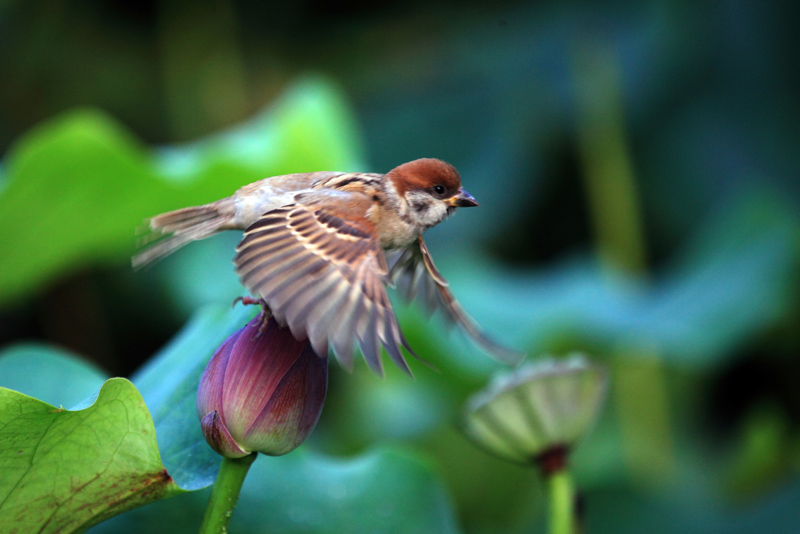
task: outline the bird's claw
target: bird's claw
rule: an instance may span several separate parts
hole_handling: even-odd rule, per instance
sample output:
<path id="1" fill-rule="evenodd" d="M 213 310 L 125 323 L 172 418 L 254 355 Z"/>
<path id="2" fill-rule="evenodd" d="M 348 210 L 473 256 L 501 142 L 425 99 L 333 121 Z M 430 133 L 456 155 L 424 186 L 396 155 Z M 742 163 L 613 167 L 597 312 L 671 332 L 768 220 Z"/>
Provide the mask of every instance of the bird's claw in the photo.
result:
<path id="1" fill-rule="evenodd" d="M 234 299 L 232 306 L 235 306 L 239 301 L 244 305 L 257 305 L 261 306 L 261 311 L 259 316 L 261 323 L 259 327 L 257 336 L 260 336 L 265 330 L 269 322 L 272 317 L 272 313 L 266 301 L 262 298 L 255 298 L 248 296 L 241 296 Z"/>
<path id="2" fill-rule="evenodd" d="M 255 298 L 248 296 L 242 296 L 235 298 L 232 304 L 233 307 L 240 302 L 244 305 L 254 305 L 258 304 L 265 310 L 269 309 L 264 299 L 259 298 Z"/>

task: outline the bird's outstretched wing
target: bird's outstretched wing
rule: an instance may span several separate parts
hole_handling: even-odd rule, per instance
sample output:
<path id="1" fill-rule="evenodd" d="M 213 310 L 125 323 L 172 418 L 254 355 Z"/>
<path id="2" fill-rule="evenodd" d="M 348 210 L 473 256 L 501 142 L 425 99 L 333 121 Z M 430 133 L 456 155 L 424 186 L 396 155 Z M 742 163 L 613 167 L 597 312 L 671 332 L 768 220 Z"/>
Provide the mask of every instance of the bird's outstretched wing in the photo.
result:
<path id="1" fill-rule="evenodd" d="M 353 362 L 353 341 L 355 337 L 369 366 L 380 375 L 383 371 L 380 356 L 382 345 L 397 366 L 411 374 L 401 351 L 401 346 L 414 355 L 401 331 L 384 286 L 388 273 L 385 257 L 371 222 L 363 216 L 372 203 L 353 194 L 341 193 L 316 203 L 312 197 L 305 202 L 301 195 L 295 203 L 269 211 L 247 229 L 238 247 L 234 262 L 241 281 L 252 293 L 263 297 L 278 321 L 287 325 L 297 337 L 307 337 L 318 354 L 327 355 L 329 342 L 343 366 L 351 370 Z"/>
<path id="2" fill-rule="evenodd" d="M 440 308 L 449 324 L 455 323 L 472 339 L 487 352 L 503 362 L 517 364 L 525 355 L 499 344 L 486 335 L 473 319 L 467 314 L 449 289 L 449 284 L 436 267 L 421 235 L 415 243 L 390 257 L 391 268 L 389 277 L 402 297 L 408 301 L 418 298 L 422 300 L 425 307 L 431 314 Z"/>

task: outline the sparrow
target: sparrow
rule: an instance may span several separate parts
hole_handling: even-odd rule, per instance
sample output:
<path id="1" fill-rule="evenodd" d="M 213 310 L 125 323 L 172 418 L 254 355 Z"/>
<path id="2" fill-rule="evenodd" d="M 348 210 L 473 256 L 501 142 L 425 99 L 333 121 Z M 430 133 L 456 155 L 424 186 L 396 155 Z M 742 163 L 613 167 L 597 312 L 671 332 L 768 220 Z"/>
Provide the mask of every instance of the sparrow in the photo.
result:
<path id="1" fill-rule="evenodd" d="M 244 230 L 243 237 L 237 246 L 233 264 L 242 283 L 252 294 L 262 298 L 278 323 L 289 328 L 297 339 L 307 338 L 318 355 L 326 357 L 330 346 L 345 369 L 352 370 L 355 340 L 371 370 L 382 376 L 381 345 L 399 368 L 411 374 L 400 347 L 419 359 L 404 337 L 388 297 L 386 286 L 395 286 L 407 301 L 420 296 L 430 312 L 441 310 L 449 323 L 454 323 L 490 354 L 505 362 L 517 362 L 521 355 L 489 339 L 453 296 L 444 277 L 438 271 L 421 235 L 461 208 L 478 206 L 478 202 L 462 187 L 460 175 L 452 165 L 438 159 L 422 158 L 400 165 L 385 174 L 332 172 L 300 173 L 269 177 L 242 187 L 231 196 L 206 205 L 184 208 L 150 218 L 148 226 L 158 240 L 132 258 L 135 269 L 168 255 L 188 243 L 228 230 Z"/>

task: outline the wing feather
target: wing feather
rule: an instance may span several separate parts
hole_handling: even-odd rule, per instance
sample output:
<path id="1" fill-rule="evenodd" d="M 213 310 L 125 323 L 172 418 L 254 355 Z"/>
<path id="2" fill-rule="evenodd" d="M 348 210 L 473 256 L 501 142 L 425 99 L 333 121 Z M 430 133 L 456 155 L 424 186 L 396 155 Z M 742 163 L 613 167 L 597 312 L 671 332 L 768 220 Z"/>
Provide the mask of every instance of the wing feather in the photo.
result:
<path id="1" fill-rule="evenodd" d="M 350 290 L 347 296 L 347 300 L 331 327 L 334 333 L 331 339 L 331 344 L 336 355 L 339 360 L 347 370 L 352 371 L 353 367 L 353 347 L 355 339 L 355 333 L 356 323 L 360 315 L 363 308 L 363 298 L 361 298 L 360 291 L 357 285 L 353 285 Z"/>
<path id="2" fill-rule="evenodd" d="M 416 242 L 394 257 L 389 276 L 403 298 L 410 301 L 416 297 L 421 299 L 429 314 L 441 309 L 449 324 L 456 324 L 474 341 L 486 351 L 500 360 L 509 363 L 518 363 L 525 355 L 503 346 L 491 339 L 463 309 L 449 288 L 449 284 L 436 268 L 421 235 Z"/>
<path id="3" fill-rule="evenodd" d="M 388 266 L 373 226 L 364 216 L 354 217 L 352 207 L 355 202 L 364 215 L 371 205 L 368 198 L 361 199 L 353 194 L 338 194 L 335 199 L 320 202 L 312 195 L 304 196 L 296 203 L 276 208 L 266 213 L 246 230 L 238 247 L 234 262 L 241 281 L 249 290 L 266 301 L 276 319 L 290 328 L 296 337 L 307 337 L 318 354 L 327 354 L 330 345 L 345 368 L 352 368 L 354 346 L 357 342 L 369 367 L 382 375 L 381 347 L 385 347 L 391 359 L 405 372 L 411 373 L 400 348 L 404 347 L 412 354 L 400 328 L 386 292 Z"/>
<path id="4" fill-rule="evenodd" d="M 376 315 L 374 305 L 371 305 L 369 310 L 366 315 L 366 322 L 362 333 L 357 336 L 358 341 L 366 362 L 370 368 L 377 374 L 383 376 L 383 371 L 382 363 L 380 359 L 380 351 L 378 337 L 375 332 L 376 328 Z"/>

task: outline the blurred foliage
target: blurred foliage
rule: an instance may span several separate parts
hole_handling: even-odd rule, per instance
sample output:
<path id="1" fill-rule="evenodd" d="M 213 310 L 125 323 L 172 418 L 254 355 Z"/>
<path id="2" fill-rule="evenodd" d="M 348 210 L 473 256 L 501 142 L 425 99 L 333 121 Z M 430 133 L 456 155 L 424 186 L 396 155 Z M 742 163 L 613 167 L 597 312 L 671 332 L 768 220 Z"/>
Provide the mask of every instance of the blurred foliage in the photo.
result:
<path id="1" fill-rule="evenodd" d="M 575 453 L 576 478 L 585 493 L 587 532 L 791 532 L 796 529 L 800 450 L 800 181 L 797 5 L 736 0 L 693 4 L 656 0 L 635 4 L 579 2 L 420 4 L 211 2 L 46 1 L 0 3 L 0 223 L 0 341 L 9 346 L 0 358 L 0 384 L 67 408 L 93 393 L 108 375 L 130 375 L 153 414 L 165 467 L 194 488 L 207 484 L 216 469 L 193 426 L 193 382 L 216 343 L 252 310 L 222 311 L 242 291 L 230 266 L 237 235 L 223 235 L 194 244 L 146 271 L 131 273 L 129 260 L 142 219 L 164 210 L 214 200 L 257 178 L 282 173 L 325 169 L 383 171 L 412 158 L 435 155 L 454 163 L 482 208 L 460 213 L 425 236 L 434 257 L 466 309 L 497 338 L 534 355 L 582 350 L 608 363 L 612 371 L 610 403 L 596 431 Z M 464 400 L 499 367 L 457 333 L 445 334 L 440 318 L 426 319 L 413 307 L 397 306 L 410 345 L 439 368 L 439 374 L 413 361 L 414 382 L 393 368 L 379 381 L 361 361 L 351 375 L 332 364 L 327 407 L 309 444 L 286 458 L 258 460 L 248 481 L 234 531 L 334 532 L 362 514 L 364 531 L 379 525 L 389 531 L 527 532 L 542 524 L 542 494 L 535 474 L 489 457 L 453 430 Z M 195 531 L 206 495 L 202 490 L 129 512 L 95 529 Z M 158 350 L 192 317 L 175 341 Z"/>
<path id="2" fill-rule="evenodd" d="M 350 124 L 335 90 L 322 80 L 311 80 L 298 86 L 273 109 L 238 128 L 183 147 L 165 148 L 150 154 L 112 119 L 97 111 L 78 111 L 44 124 L 18 142 L 7 157 L 7 180 L 0 202 L 0 223 L 13 227 L 36 205 L 48 207 L 13 233 L 4 233 L 0 245 L 10 252 L 3 255 L 0 267 L 4 275 L 0 284 L 0 302 L 26 294 L 50 278 L 89 261 L 119 263 L 135 250 L 131 229 L 141 225 L 145 217 L 182 206 L 187 201 L 197 205 L 225 196 L 243 184 L 261 178 L 263 173 L 278 174 L 353 164 L 357 149 Z M 312 150 L 316 146 L 324 146 L 326 150 Z"/>

